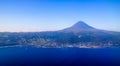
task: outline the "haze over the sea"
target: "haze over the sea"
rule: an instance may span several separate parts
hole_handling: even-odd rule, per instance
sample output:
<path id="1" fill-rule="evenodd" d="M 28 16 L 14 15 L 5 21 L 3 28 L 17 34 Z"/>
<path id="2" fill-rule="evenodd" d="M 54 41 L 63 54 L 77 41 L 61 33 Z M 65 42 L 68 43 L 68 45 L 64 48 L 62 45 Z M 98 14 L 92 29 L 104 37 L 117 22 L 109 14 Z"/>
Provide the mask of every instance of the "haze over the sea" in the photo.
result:
<path id="1" fill-rule="evenodd" d="M 92 26 L 96 28 L 108 30 L 115 31 L 120 31 L 120 0 L 0 0 L 0 32 L 20 32 L 37 31 L 51 31 L 63 29 L 71 26 L 80 20 L 81 20 Z"/>

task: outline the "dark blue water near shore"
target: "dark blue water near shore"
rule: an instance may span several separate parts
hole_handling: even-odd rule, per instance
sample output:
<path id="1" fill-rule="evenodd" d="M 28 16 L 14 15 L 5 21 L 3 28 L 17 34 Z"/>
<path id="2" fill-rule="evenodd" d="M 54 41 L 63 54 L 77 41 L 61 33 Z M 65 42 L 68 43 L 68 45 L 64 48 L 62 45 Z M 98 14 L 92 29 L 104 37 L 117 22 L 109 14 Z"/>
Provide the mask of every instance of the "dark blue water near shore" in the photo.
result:
<path id="1" fill-rule="evenodd" d="M 107 48 L 91 49 L 74 48 L 44 48 L 28 47 L 11 47 L 7 48 L 0 48 L 0 66 L 120 66 L 120 48 Z"/>

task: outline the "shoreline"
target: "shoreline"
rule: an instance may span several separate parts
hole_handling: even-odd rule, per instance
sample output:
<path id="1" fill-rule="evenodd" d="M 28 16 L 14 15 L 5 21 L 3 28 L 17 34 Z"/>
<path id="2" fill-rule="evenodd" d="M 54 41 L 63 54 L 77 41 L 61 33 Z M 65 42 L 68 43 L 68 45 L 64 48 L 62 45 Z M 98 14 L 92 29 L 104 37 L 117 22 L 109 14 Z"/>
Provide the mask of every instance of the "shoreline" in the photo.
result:
<path id="1" fill-rule="evenodd" d="M 18 48 L 23 47 L 29 47 L 42 48 L 78 48 L 89 49 L 93 49 L 106 48 L 120 48 L 120 47 L 96 47 L 98 48 L 94 47 L 71 47 L 67 46 L 63 47 L 44 47 L 40 46 L 28 45 L 23 46 L 21 45 L 15 45 L 13 46 L 0 46 L 0 48 L 5 48 L 16 47 L 20 47 Z"/>

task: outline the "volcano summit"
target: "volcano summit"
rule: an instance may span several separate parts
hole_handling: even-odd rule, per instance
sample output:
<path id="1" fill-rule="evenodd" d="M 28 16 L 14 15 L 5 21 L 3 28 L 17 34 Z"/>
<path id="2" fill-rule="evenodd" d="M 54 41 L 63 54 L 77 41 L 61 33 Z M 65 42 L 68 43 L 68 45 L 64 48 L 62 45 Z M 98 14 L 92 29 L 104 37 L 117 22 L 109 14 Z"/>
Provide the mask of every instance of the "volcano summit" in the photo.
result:
<path id="1" fill-rule="evenodd" d="M 63 30 L 63 31 L 68 32 L 75 32 L 88 31 L 94 30 L 96 29 L 88 25 L 84 22 L 82 21 L 80 21 L 78 22 L 72 26 Z"/>

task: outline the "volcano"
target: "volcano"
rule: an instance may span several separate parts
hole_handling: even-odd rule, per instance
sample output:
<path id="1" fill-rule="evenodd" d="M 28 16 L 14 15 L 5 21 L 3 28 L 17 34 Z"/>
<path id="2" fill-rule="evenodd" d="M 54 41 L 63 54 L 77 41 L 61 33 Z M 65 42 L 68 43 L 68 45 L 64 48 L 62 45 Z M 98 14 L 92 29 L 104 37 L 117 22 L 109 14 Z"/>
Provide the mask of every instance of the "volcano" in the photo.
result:
<path id="1" fill-rule="evenodd" d="M 94 31 L 98 29 L 93 28 L 95 27 L 90 26 L 84 22 L 82 21 L 80 21 L 78 22 L 72 26 L 68 28 L 63 29 L 62 31 L 65 32 L 72 32 L 76 33 L 86 31 Z"/>

